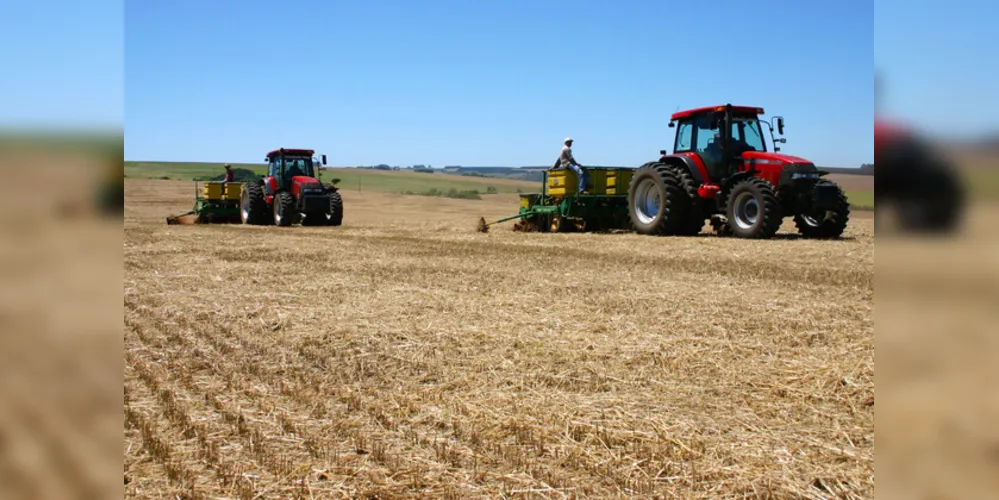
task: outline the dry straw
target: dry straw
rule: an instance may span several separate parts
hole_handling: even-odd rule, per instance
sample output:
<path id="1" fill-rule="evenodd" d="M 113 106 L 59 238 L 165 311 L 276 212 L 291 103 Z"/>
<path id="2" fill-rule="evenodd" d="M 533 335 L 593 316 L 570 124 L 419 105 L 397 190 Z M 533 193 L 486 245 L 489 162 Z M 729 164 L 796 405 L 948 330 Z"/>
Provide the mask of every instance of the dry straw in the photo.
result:
<path id="1" fill-rule="evenodd" d="M 484 234 L 469 227 L 481 213 L 490 221 L 516 210 L 515 195 L 477 201 L 344 193 L 349 214 L 341 228 L 290 228 L 227 226 L 164 226 L 160 214 L 187 204 L 184 186 L 135 180 L 130 186 L 125 227 L 125 495 L 264 498 L 570 498 L 593 497 L 680 498 L 865 498 L 873 497 L 873 222 L 858 217 L 843 241 L 811 242 L 787 237 L 760 242 L 715 238 L 655 238 L 630 235 L 516 233 L 501 225 Z"/>

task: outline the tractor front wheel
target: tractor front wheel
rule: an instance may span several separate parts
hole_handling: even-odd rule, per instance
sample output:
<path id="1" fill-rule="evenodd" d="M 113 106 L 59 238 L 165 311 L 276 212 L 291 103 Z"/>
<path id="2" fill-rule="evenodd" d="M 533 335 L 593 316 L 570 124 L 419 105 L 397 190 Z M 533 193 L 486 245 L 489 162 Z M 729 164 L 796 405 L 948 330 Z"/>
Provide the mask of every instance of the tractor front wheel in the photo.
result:
<path id="1" fill-rule="evenodd" d="M 733 234 L 738 237 L 756 239 L 768 239 L 773 237 L 781 226 L 782 220 L 781 207 L 771 186 L 767 181 L 756 177 L 752 177 L 735 184 L 728 196 L 727 218 Z"/>
<path id="2" fill-rule="evenodd" d="M 273 216 L 274 224 L 278 226 L 289 226 L 293 223 L 295 218 L 294 203 L 294 199 L 290 193 L 286 191 L 281 191 L 275 195 L 273 203 Z"/>
<path id="3" fill-rule="evenodd" d="M 834 186 L 836 193 L 836 199 L 830 209 L 811 213 L 804 213 L 795 215 L 794 220 L 799 233 L 806 238 L 827 239 L 840 237 L 846 228 L 850 213 L 848 201 L 841 188 L 833 182 L 821 179 L 815 186 Z"/>
<path id="4" fill-rule="evenodd" d="M 337 192 L 330 193 L 330 212 L 327 219 L 327 224 L 331 226 L 339 226 L 342 224 L 343 216 L 343 203 L 341 195 Z"/>
<path id="5" fill-rule="evenodd" d="M 628 196 L 629 214 L 632 223 L 638 233 L 649 235 L 676 235 L 686 222 L 686 209 L 689 204 L 681 182 L 668 166 L 658 163 L 652 163 L 641 166 L 631 180 Z"/>
<path id="6" fill-rule="evenodd" d="M 267 223 L 267 209 L 262 187 L 259 183 L 247 182 L 242 188 L 240 204 L 240 217 L 243 224 L 259 225 L 263 225 Z"/>

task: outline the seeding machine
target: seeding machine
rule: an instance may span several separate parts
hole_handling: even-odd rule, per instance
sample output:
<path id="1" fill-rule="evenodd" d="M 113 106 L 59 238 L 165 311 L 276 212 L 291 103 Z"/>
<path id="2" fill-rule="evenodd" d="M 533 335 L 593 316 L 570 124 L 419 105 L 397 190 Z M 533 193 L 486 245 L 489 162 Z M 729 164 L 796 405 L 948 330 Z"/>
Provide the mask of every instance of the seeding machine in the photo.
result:
<path id="1" fill-rule="evenodd" d="M 807 238 L 835 238 L 841 236 L 847 225 L 850 210 L 845 194 L 836 183 L 821 178 L 828 173 L 821 171 L 809 160 L 779 153 L 779 144 L 787 141 L 774 135 L 783 135 L 784 118 L 777 116 L 770 121 L 761 120 L 762 108 L 727 104 L 677 112 L 670 117 L 669 128 L 677 128 L 672 154 L 661 149 L 659 159 L 634 168 L 587 167 L 592 182 L 584 195 L 576 191 L 576 175 L 571 171 L 556 169 L 546 172 L 541 193 L 522 194 L 519 213 L 490 223 L 480 218 L 479 230 L 485 232 L 491 225 L 518 218 L 515 230 L 565 231 L 615 229 L 633 229 L 642 235 L 695 235 L 701 233 L 707 220 L 719 235 L 747 238 L 772 238 L 787 215 L 793 217 L 799 233 Z M 770 131 L 773 152 L 768 151 L 763 130 L 765 125 Z"/>

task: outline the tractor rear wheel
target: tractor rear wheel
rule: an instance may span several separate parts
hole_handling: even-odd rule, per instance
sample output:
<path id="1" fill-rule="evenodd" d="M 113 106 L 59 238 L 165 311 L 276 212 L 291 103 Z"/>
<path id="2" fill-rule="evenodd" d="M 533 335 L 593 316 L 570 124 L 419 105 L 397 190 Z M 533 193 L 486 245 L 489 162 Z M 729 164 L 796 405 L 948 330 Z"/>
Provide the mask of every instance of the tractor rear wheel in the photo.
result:
<path id="1" fill-rule="evenodd" d="M 782 220 L 781 207 L 771 186 L 767 181 L 756 177 L 752 177 L 735 184 L 728 196 L 727 219 L 734 235 L 741 238 L 762 239 L 772 238 L 781 226 Z"/>
<path id="2" fill-rule="evenodd" d="M 826 180 L 821 180 L 815 185 L 830 185 L 835 186 L 837 193 L 836 200 L 832 209 L 808 214 L 802 213 L 794 216 L 794 222 L 800 234 L 807 238 L 827 239 L 840 237 L 846 228 L 850 213 L 848 201 L 841 188 L 833 182 Z"/>
<path id="3" fill-rule="evenodd" d="M 629 214 L 632 223 L 638 233 L 649 235 L 677 235 L 685 221 L 689 204 L 681 182 L 669 166 L 659 163 L 648 163 L 639 168 L 632 178 L 628 191 Z"/>
<path id="4" fill-rule="evenodd" d="M 678 235 L 695 236 L 699 234 L 703 228 L 705 221 L 707 217 L 703 205 L 702 200 L 697 191 L 697 185 L 689 171 L 685 168 L 681 167 L 674 167 L 673 170 L 683 189 L 687 196 L 688 201 L 687 214 L 685 219 L 678 230 Z"/>
<path id="5" fill-rule="evenodd" d="M 273 203 L 273 216 L 274 224 L 278 226 L 290 226 L 294 221 L 296 215 L 294 211 L 294 199 L 290 193 L 286 191 L 281 191 L 275 195 Z"/>
<path id="6" fill-rule="evenodd" d="M 330 212 L 327 218 L 327 224 L 331 226 L 339 226 L 342 224 L 343 216 L 343 204 L 341 195 L 337 192 L 332 192 L 330 195 Z"/>
<path id="7" fill-rule="evenodd" d="M 240 204 L 240 217 L 243 224 L 260 225 L 267 224 L 267 209 L 262 187 L 259 183 L 247 182 L 242 188 Z"/>

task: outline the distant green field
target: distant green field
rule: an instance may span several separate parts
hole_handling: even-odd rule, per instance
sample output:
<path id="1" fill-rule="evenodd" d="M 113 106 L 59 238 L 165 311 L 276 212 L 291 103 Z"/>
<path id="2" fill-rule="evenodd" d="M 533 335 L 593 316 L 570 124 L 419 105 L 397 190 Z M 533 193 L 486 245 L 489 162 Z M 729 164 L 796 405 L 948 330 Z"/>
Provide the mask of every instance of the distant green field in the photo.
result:
<path id="1" fill-rule="evenodd" d="M 160 178 L 167 177 L 174 180 L 193 180 L 200 177 L 215 176 L 224 173 L 223 164 L 219 163 L 177 162 L 145 162 L 125 161 L 124 174 L 131 178 Z M 234 164 L 233 168 L 244 168 L 255 171 L 259 174 L 266 172 L 266 166 L 261 163 L 251 164 Z"/>
<path id="2" fill-rule="evenodd" d="M 983 168 L 979 169 L 969 169 L 963 172 L 964 182 L 972 199 L 981 200 L 994 200 L 999 199 L 999 169 L 993 168 Z"/>
<path id="3" fill-rule="evenodd" d="M 476 190 L 483 193 L 490 187 L 494 187 L 498 193 L 512 193 L 536 191 L 540 189 L 540 183 L 494 178 L 451 175 L 438 173 L 433 174 L 399 171 L 382 171 L 381 170 L 345 169 L 328 169 L 324 175 L 324 179 L 334 177 L 342 179 L 338 186 L 345 190 L 371 190 L 394 193 L 403 193 L 409 191 L 416 193 L 422 193 L 434 189 L 441 191 L 455 189 L 459 191 Z"/>
<path id="4" fill-rule="evenodd" d="M 454 189 L 459 191 L 474 190 L 485 193 L 489 187 L 494 187 L 497 193 L 529 192 L 537 190 L 541 186 L 537 183 L 508 179 L 451 175 L 436 172 L 432 174 L 407 171 L 388 171 L 346 168 L 335 168 L 322 171 L 322 181 L 327 182 L 334 178 L 342 180 L 338 185 L 341 189 L 395 193 L 413 192 L 422 193 L 435 189 L 442 192 Z M 126 176 L 130 178 L 148 178 L 153 179 L 168 178 L 174 180 L 193 180 L 198 178 L 221 175 L 224 171 L 221 163 L 126 162 L 124 170 Z M 263 175 L 266 171 L 264 164 L 242 164 L 232 163 L 233 168 L 245 168 Z"/>
<path id="5" fill-rule="evenodd" d="M 430 174 L 405 171 L 390 171 L 344 168 L 335 168 L 323 171 L 323 180 L 328 181 L 333 178 L 340 178 L 340 189 L 394 193 L 425 193 L 433 189 L 444 191 L 455 189 L 459 191 L 474 190 L 484 194 L 489 187 L 494 187 L 498 193 L 532 192 L 540 190 L 540 183 L 498 178 L 451 175 L 439 173 Z M 224 172 L 222 164 L 216 163 L 126 162 L 124 170 L 126 177 L 139 178 L 186 180 L 219 175 Z M 867 190 L 846 190 L 853 209 L 870 209 L 874 207 L 874 192 Z M 237 164 L 232 167 L 248 169 L 262 175 L 266 170 L 264 164 Z"/>
<path id="6" fill-rule="evenodd" d="M 849 190 L 845 192 L 852 209 L 859 209 L 861 210 L 866 209 L 871 210 L 875 205 L 875 193 L 872 191 L 861 191 Z"/>

